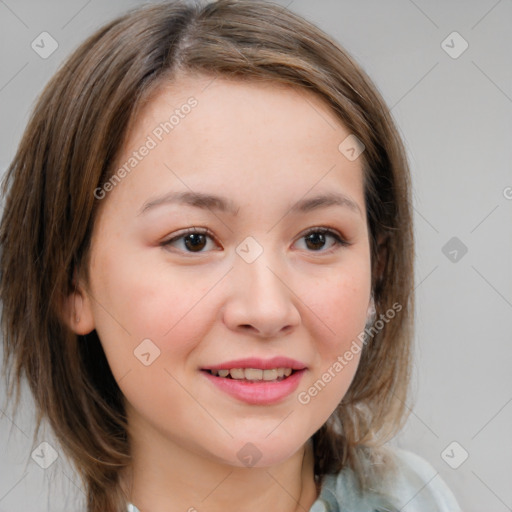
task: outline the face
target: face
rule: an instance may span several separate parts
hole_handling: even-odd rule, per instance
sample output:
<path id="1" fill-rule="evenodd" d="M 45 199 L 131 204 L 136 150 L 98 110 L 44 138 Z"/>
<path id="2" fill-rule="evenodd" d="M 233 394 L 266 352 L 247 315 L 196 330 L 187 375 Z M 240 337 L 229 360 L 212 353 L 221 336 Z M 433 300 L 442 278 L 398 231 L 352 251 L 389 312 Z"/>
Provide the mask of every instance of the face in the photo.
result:
<path id="1" fill-rule="evenodd" d="M 160 91 L 141 112 L 118 159 L 118 178 L 96 195 L 103 198 L 92 240 L 88 283 L 83 285 L 83 306 L 77 331 L 97 331 L 114 376 L 125 397 L 130 427 L 134 432 L 223 464 L 269 466 L 290 458 L 328 418 L 347 391 L 357 368 L 360 353 L 350 348 L 364 327 L 371 293 L 370 249 L 366 218 L 361 157 L 349 161 L 337 147 L 350 134 L 317 96 L 278 85 L 183 77 Z"/>

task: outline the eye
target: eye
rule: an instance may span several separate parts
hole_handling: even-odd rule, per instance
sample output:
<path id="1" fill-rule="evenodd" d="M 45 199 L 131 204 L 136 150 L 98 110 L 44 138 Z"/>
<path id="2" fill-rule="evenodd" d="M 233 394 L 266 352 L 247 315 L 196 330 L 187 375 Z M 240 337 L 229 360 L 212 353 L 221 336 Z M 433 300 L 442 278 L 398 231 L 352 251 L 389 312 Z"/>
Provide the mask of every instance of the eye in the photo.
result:
<path id="1" fill-rule="evenodd" d="M 213 242 L 213 235 L 206 229 L 190 228 L 181 234 L 161 243 L 162 246 L 169 247 L 176 247 L 185 252 L 195 253 L 206 252 L 202 250 L 208 245 L 209 240 Z"/>
<path id="2" fill-rule="evenodd" d="M 329 237 L 332 241 L 328 249 L 339 246 L 346 246 L 350 245 L 347 241 L 343 239 L 337 231 L 323 227 L 309 229 L 307 233 L 300 238 L 300 240 L 304 240 L 307 248 L 314 252 L 332 252 L 328 250 L 321 250 L 328 243 Z"/>
<path id="3" fill-rule="evenodd" d="M 213 234 L 208 229 L 190 228 L 180 234 L 169 239 L 160 244 L 165 247 L 173 247 L 183 252 L 194 253 L 206 252 L 205 250 L 208 246 L 209 241 L 215 245 Z M 344 240 L 338 232 L 332 229 L 323 227 L 309 229 L 299 240 L 304 240 L 308 250 L 314 252 L 331 252 L 330 249 L 341 246 L 347 246 L 351 244 Z M 327 250 L 321 250 L 327 245 L 329 246 Z M 331 239 L 331 245 L 327 244 L 329 239 Z"/>

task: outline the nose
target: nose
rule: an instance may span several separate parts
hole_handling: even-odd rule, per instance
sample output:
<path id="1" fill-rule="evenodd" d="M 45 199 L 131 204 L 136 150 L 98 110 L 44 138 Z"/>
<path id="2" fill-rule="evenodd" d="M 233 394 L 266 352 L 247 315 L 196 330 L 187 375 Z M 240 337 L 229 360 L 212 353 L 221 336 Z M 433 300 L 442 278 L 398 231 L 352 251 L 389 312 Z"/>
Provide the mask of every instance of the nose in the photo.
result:
<path id="1" fill-rule="evenodd" d="M 278 337 L 292 332 L 301 320 L 300 313 L 297 307 L 300 301 L 293 291 L 293 285 L 288 272 L 266 257 L 265 252 L 255 261 L 249 264 L 240 258 L 235 263 L 230 276 L 229 296 L 224 309 L 224 322 L 231 330 L 246 333 L 250 332 L 264 338 Z"/>

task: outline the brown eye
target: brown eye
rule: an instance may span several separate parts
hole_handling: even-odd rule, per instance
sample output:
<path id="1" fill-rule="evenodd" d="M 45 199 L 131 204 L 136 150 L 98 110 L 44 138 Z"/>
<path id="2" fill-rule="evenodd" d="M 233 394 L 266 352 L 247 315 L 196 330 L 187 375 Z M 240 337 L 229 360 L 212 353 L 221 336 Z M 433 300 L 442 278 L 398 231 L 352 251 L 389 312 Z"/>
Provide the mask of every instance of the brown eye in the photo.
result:
<path id="1" fill-rule="evenodd" d="M 305 240 L 305 245 L 310 251 L 317 252 L 331 252 L 328 250 L 338 246 L 347 246 L 350 244 L 342 239 L 340 235 L 337 232 L 330 229 L 322 228 L 315 228 L 306 233 L 301 239 Z M 326 246 L 327 246 L 327 250 L 321 250 Z M 329 245 L 329 239 L 333 240 Z"/>
<path id="2" fill-rule="evenodd" d="M 184 237 L 184 241 L 186 248 L 194 252 L 197 251 L 201 251 L 206 245 L 206 239 L 205 235 L 201 234 L 189 234 Z"/>
<path id="3" fill-rule="evenodd" d="M 306 241 L 306 245 L 311 249 L 316 250 L 320 249 L 324 246 L 326 242 L 326 238 L 324 233 L 319 232 L 315 232 L 310 234 L 305 237 Z"/>
<path id="4" fill-rule="evenodd" d="M 161 245 L 165 247 L 172 247 L 182 252 L 195 253 L 208 252 L 203 250 L 208 246 L 208 241 L 212 240 L 212 236 L 206 231 L 194 229 L 186 232 L 180 235 L 163 242 Z"/>

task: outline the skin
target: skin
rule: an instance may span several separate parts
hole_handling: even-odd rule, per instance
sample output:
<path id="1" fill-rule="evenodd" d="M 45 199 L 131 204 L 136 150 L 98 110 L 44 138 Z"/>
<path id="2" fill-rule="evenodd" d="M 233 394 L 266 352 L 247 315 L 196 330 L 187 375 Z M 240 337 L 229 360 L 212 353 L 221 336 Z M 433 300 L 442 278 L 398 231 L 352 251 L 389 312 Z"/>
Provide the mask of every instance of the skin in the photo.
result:
<path id="1" fill-rule="evenodd" d="M 310 438 L 327 420 L 348 389 L 359 363 L 358 353 L 307 406 L 298 402 L 297 395 L 311 386 L 345 352 L 364 327 L 371 295 L 370 249 L 366 218 L 361 157 L 350 162 L 337 148 L 349 134 L 323 101 L 312 94 L 280 85 L 184 75 L 159 91 L 138 115 L 117 163 L 121 166 L 161 122 L 192 95 L 199 103 L 103 200 L 92 238 L 89 281 L 81 280 L 76 294 L 69 297 L 73 329 L 82 335 L 96 329 L 115 378 L 125 397 L 134 464 L 122 477 L 131 501 L 142 510 L 281 511 L 308 510 L 317 497 Z M 250 405 L 217 390 L 199 369 L 251 355 L 265 359 L 278 355 L 294 358 L 308 366 L 297 391 L 275 405 Z M 170 191 L 196 191 L 224 196 L 237 203 L 238 215 L 180 204 L 159 205 L 140 213 L 145 203 Z M 343 193 L 359 206 L 359 211 L 343 206 L 329 206 L 301 214 L 290 214 L 290 206 L 300 199 L 332 191 Z M 214 238 L 205 237 L 199 253 L 193 253 L 182 237 L 166 247 L 162 243 L 192 227 L 210 229 Z M 234 250 L 249 235 L 264 249 L 261 255 L 250 265 Z M 148 367 L 133 355 L 138 345 L 148 337 L 161 353 Z M 330 235 L 308 244 L 307 229 L 329 226 L 351 245 L 341 247 Z M 250 441 L 262 455 L 254 467 L 245 467 L 236 453 Z"/>

